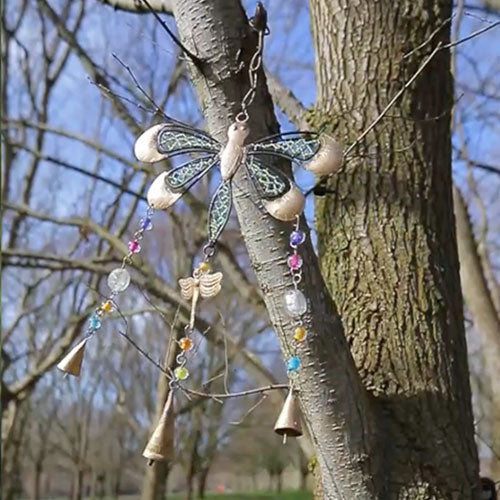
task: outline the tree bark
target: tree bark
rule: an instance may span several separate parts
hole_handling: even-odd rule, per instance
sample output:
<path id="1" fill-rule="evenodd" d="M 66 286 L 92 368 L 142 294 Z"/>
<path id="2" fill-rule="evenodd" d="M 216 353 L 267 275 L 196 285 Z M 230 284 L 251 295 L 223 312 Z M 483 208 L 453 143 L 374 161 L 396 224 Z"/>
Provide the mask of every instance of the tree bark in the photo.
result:
<path id="1" fill-rule="evenodd" d="M 380 417 L 379 428 L 384 435 L 380 451 L 384 456 L 384 499 L 401 498 L 421 499 L 478 498 L 478 463 L 474 437 L 452 200 L 449 112 L 452 105 L 453 89 L 448 50 L 440 51 L 381 123 L 367 135 L 342 172 L 327 182 L 331 193 L 316 202 L 316 219 L 321 267 L 339 311 L 354 359 L 365 387 L 371 394 Z M 448 43 L 451 2 L 386 2 L 331 0 L 309 0 L 316 59 L 317 103 L 312 118 L 315 125 L 326 125 L 344 144 L 350 144 L 376 119 L 384 107 L 416 71 L 424 57 L 439 43 Z M 426 42 L 437 28 L 436 36 L 419 51 L 412 50 Z"/>
<path id="2" fill-rule="evenodd" d="M 302 285 L 309 302 L 309 308 L 305 320 L 308 330 L 308 343 L 299 349 L 303 367 L 298 374 L 299 398 L 308 428 L 313 440 L 321 467 L 324 487 L 330 498 L 374 498 L 376 494 L 375 482 L 380 461 L 376 453 L 375 420 L 368 396 L 364 390 L 350 354 L 336 309 L 330 298 L 322 276 L 309 238 L 303 248 L 302 255 L 307 268 Z M 249 87 L 247 72 L 240 69 L 240 64 L 243 60 L 247 67 L 256 47 L 256 38 L 239 3 L 233 0 L 221 0 L 214 2 L 203 0 L 175 0 L 172 5 L 182 43 L 202 60 L 201 70 L 190 63 L 191 78 L 198 94 L 210 132 L 221 141 L 225 141 L 227 129 L 239 111 L 239 103 Z M 289 356 L 292 324 L 284 309 L 283 293 L 294 285 L 285 261 L 289 251 L 288 236 L 292 226 L 275 221 L 263 209 L 241 168 L 234 180 L 235 187 L 233 198 L 247 248 L 273 324 L 278 334 L 285 357 Z M 250 142 L 278 131 L 272 102 L 264 82 L 264 75 L 261 70 L 255 101 L 250 107 Z"/>

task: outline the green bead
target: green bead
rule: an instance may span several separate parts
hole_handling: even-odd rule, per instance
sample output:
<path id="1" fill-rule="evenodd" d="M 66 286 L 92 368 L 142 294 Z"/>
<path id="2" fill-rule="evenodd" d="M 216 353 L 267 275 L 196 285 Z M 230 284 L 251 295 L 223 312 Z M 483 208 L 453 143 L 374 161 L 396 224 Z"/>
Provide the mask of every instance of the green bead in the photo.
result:
<path id="1" fill-rule="evenodd" d="M 174 371 L 174 375 L 177 380 L 184 380 L 188 378 L 189 376 L 189 372 L 185 367 L 179 366 Z"/>

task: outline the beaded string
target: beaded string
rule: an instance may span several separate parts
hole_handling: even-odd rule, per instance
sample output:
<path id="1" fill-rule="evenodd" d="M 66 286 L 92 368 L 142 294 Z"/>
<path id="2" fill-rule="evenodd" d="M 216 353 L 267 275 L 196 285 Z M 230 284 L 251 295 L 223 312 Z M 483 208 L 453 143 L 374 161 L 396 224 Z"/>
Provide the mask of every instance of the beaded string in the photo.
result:
<path id="1" fill-rule="evenodd" d="M 294 377 L 301 365 L 300 359 L 297 355 L 298 345 L 304 341 L 307 336 L 307 332 L 304 326 L 303 317 L 307 310 L 307 300 L 303 293 L 299 290 L 298 286 L 302 279 L 302 270 L 303 260 L 298 251 L 298 247 L 304 242 L 306 237 L 305 233 L 300 230 L 300 219 L 297 215 L 294 229 L 290 234 L 290 245 L 292 252 L 287 259 L 287 264 L 291 273 L 294 288 L 285 292 L 285 305 L 286 309 L 292 318 L 294 331 L 293 336 L 294 342 L 292 345 L 292 350 L 291 355 L 286 362 L 286 368 L 293 385 Z"/>
<path id="2" fill-rule="evenodd" d="M 126 268 L 126 264 L 131 264 L 133 255 L 141 252 L 141 247 L 139 243 L 142 239 L 145 231 L 150 231 L 153 227 L 151 218 L 154 212 L 149 206 L 145 215 L 140 220 L 139 229 L 135 231 L 132 238 L 127 244 L 129 252 L 123 257 L 121 266 L 113 271 L 108 275 L 107 282 L 111 292 L 104 302 L 97 307 L 90 317 L 86 335 L 89 339 L 102 325 L 102 320 L 105 313 L 109 313 L 115 308 L 114 299 L 117 295 L 127 289 L 130 283 L 130 274 Z"/>

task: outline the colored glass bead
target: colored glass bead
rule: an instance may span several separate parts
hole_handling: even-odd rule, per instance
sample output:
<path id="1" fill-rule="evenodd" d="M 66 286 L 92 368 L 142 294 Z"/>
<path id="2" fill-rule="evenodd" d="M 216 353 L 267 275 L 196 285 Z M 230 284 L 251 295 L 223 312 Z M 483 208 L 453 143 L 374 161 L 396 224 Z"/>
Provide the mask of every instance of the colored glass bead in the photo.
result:
<path id="1" fill-rule="evenodd" d="M 179 345 L 180 349 L 184 351 L 188 351 L 192 346 L 192 342 L 190 338 L 184 337 L 179 340 Z"/>
<path id="2" fill-rule="evenodd" d="M 93 330 L 96 330 L 100 328 L 101 326 L 101 321 L 99 317 L 95 314 L 93 314 L 89 319 L 89 328 Z"/>
<path id="3" fill-rule="evenodd" d="M 109 287 L 113 292 L 118 293 L 123 291 L 129 286 L 130 282 L 130 276 L 129 272 L 125 269 L 121 268 L 117 268 L 110 273 L 108 277 L 107 282 Z"/>
<path id="4" fill-rule="evenodd" d="M 128 242 L 128 247 L 130 251 L 131 252 L 136 253 L 140 252 L 141 248 L 137 240 L 132 240 Z"/>
<path id="5" fill-rule="evenodd" d="M 287 371 L 292 372 L 293 372 L 297 371 L 300 367 L 300 360 L 297 356 L 293 356 L 287 360 L 286 365 Z"/>
<path id="6" fill-rule="evenodd" d="M 112 308 L 112 304 L 111 301 L 108 300 L 101 305 L 100 309 L 104 312 L 110 312 Z"/>
<path id="7" fill-rule="evenodd" d="M 288 267 L 292 270 L 297 270 L 301 268 L 303 264 L 303 260 L 301 256 L 297 254 L 293 254 L 288 257 L 287 261 Z"/>
<path id="8" fill-rule="evenodd" d="M 200 271 L 205 272 L 209 272 L 211 269 L 211 267 L 209 263 L 204 261 L 200 263 L 199 266 Z"/>
<path id="9" fill-rule="evenodd" d="M 285 293 L 284 300 L 286 310 L 290 313 L 292 317 L 303 315 L 307 310 L 307 301 L 303 293 L 299 290 L 292 289 L 294 290 L 289 290 Z"/>
<path id="10" fill-rule="evenodd" d="M 140 220 L 140 228 L 143 230 L 148 231 L 152 229 L 153 227 L 151 219 L 149 217 L 145 217 Z"/>
<path id="11" fill-rule="evenodd" d="M 295 247 L 301 244 L 305 241 L 305 235 L 302 231 L 296 230 L 291 233 L 290 234 L 290 246 Z"/>
<path id="12" fill-rule="evenodd" d="M 189 371 L 184 367 L 180 366 L 174 369 L 174 375 L 177 380 L 184 380 L 188 378 L 189 376 Z"/>
<path id="13" fill-rule="evenodd" d="M 307 335 L 307 332 L 305 328 L 301 327 L 297 327 L 295 330 L 293 337 L 295 341 L 300 342 L 304 341 Z"/>

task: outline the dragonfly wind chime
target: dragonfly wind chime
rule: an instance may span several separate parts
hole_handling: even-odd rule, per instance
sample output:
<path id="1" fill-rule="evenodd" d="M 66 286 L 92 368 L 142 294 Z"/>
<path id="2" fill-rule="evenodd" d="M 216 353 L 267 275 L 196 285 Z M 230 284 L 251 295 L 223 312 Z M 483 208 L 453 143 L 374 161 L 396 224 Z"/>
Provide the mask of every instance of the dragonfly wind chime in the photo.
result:
<path id="1" fill-rule="evenodd" d="M 148 128 L 136 141 L 134 151 L 138 160 L 151 163 L 185 154 L 197 156 L 186 163 L 158 175 L 151 185 L 147 195 L 149 209 L 128 244 L 129 253 L 123 257 L 122 266 L 110 272 L 107 282 L 112 292 L 90 317 L 86 337 L 68 353 L 58 366 L 64 372 L 74 375 L 79 375 L 86 343 L 100 328 L 103 317 L 116 307 L 115 297 L 129 286 L 131 278 L 126 268 L 134 254 L 141 251 L 140 243 L 145 232 L 152 228 L 151 217 L 154 209 L 167 210 L 215 166 L 220 168 L 221 180 L 212 197 L 208 211 L 208 243 L 203 247 L 204 257 L 194 270 L 192 276 L 179 280 L 183 299 L 191 302 L 189 319 L 184 330 L 184 337 L 178 340 L 177 366 L 171 371 L 169 396 L 157 425 L 143 453 L 150 460 L 170 460 L 173 454 L 172 415 L 173 394 L 181 382 L 188 378 L 187 355 L 194 345 L 191 336 L 195 329 L 196 309 L 199 299 L 214 297 L 221 290 L 222 272 L 212 273 L 209 261 L 214 255 L 217 242 L 229 218 L 232 206 L 233 178 L 240 169 L 244 169 L 268 213 L 278 220 L 295 222 L 290 235 L 291 254 L 286 258 L 292 279 L 292 286 L 284 294 L 284 307 L 292 318 L 294 344 L 286 366 L 290 379 L 290 389 L 282 411 L 275 425 L 275 431 L 285 437 L 301 435 L 300 418 L 294 392 L 298 390 L 293 377 L 300 367 L 299 346 L 305 341 L 307 334 L 304 319 L 307 308 L 307 299 L 299 287 L 302 277 L 302 258 L 297 251 L 307 235 L 299 229 L 300 216 L 304 207 L 304 197 L 291 178 L 274 166 L 276 157 L 304 164 L 304 168 L 320 176 L 334 173 L 342 163 L 342 151 L 340 145 L 331 137 L 313 132 L 297 132 L 277 134 L 246 145 L 246 140 L 250 133 L 248 108 L 255 98 L 258 74 L 262 61 L 263 39 L 267 29 L 267 15 L 260 1 L 250 24 L 258 36 L 257 48 L 250 62 L 248 71 L 250 86 L 241 103 L 241 110 L 228 130 L 226 143 L 222 144 L 205 132 L 174 120 Z"/>

